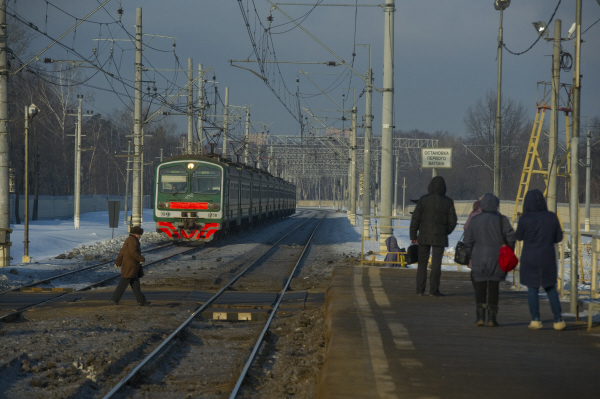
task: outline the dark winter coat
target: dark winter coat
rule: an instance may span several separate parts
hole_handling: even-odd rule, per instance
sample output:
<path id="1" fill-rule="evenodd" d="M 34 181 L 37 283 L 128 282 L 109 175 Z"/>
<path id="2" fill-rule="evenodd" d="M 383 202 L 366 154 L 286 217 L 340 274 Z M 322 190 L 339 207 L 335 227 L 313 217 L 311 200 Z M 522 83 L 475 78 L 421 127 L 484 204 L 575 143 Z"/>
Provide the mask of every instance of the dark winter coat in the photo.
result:
<path id="1" fill-rule="evenodd" d="M 473 203 L 473 209 L 471 213 L 469 215 L 464 225 L 464 230 L 466 231 L 473 217 L 482 213 L 481 206 L 481 202 L 482 201 L 478 200 Z M 469 263 L 467 266 L 470 270 L 472 267 L 472 261 L 473 260 L 469 259 Z"/>
<path id="2" fill-rule="evenodd" d="M 474 281 L 478 282 L 483 281 L 501 281 L 505 279 L 506 273 L 500 269 L 498 262 L 500 249 L 504 243 L 503 236 L 509 246 L 514 249 L 515 239 L 515 233 L 508 218 L 498 213 L 499 199 L 492 194 L 485 194 L 481 201 L 481 205 L 482 213 L 473 217 L 465 231 L 464 243 L 472 262 L 472 274 Z M 503 228 L 502 233 L 500 227 L 500 218 L 503 218 Z"/>
<path id="3" fill-rule="evenodd" d="M 452 233 L 457 223 L 457 218 L 454 206 L 453 200 L 445 195 L 446 191 L 446 187 L 444 179 L 440 176 L 436 176 L 431 181 L 428 188 L 428 193 L 420 198 L 413 212 L 410 227 L 410 239 L 415 240 L 422 245 L 448 247 L 448 235 Z"/>
<path id="4" fill-rule="evenodd" d="M 384 261 L 389 262 L 399 262 L 401 257 L 396 253 L 402 252 L 398 246 L 397 239 L 393 236 L 389 236 L 385 242 L 388 253 L 386 256 Z M 398 263 L 386 263 L 385 266 L 388 267 L 399 267 L 402 265 Z"/>
<path id="5" fill-rule="evenodd" d="M 523 247 L 520 262 L 520 278 L 523 285 L 534 288 L 555 286 L 557 279 L 557 264 L 554 244 L 562 241 L 563 235 L 559 220 L 555 213 L 548 211 L 543 194 L 538 190 L 531 190 L 526 194 L 524 202 L 524 212 L 518 223 L 516 235 L 517 240 L 523 241 Z"/>
<path id="6" fill-rule="evenodd" d="M 139 278 L 143 276 L 143 273 L 141 267 L 141 262 L 145 262 L 145 258 L 141 254 L 141 247 L 138 238 L 131 233 L 125 241 L 121 249 L 115 262 L 116 266 L 121 266 L 121 278 Z"/>

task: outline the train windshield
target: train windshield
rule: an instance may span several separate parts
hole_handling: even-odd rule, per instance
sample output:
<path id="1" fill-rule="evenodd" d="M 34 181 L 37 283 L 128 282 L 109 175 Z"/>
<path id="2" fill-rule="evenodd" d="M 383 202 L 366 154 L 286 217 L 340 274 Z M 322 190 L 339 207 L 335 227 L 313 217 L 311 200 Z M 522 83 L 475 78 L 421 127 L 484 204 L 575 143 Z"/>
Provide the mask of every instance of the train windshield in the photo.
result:
<path id="1" fill-rule="evenodd" d="M 221 190 L 221 170 L 201 166 L 194 171 L 192 175 L 192 192 L 202 194 L 219 194 Z"/>
<path id="2" fill-rule="evenodd" d="M 185 193 L 188 189 L 188 171 L 182 166 L 177 165 L 171 166 L 161 167 L 159 173 L 159 183 L 158 183 L 160 192 L 167 193 Z"/>

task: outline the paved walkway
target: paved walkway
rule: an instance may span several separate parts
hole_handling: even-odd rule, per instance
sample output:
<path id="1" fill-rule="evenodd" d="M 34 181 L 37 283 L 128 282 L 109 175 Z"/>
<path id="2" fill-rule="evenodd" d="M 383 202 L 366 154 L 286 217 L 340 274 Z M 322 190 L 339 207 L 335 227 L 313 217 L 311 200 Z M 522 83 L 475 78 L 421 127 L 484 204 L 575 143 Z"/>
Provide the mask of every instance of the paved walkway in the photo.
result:
<path id="1" fill-rule="evenodd" d="M 600 396 L 600 326 L 587 333 L 585 322 L 566 318 L 568 326 L 564 331 L 553 331 L 551 310 L 547 301 L 540 301 L 544 330 L 528 330 L 529 318 L 526 293 L 513 291 L 508 283 L 501 283 L 499 328 L 474 327 L 475 311 L 473 289 L 467 273 L 443 272 L 441 290 L 447 297 L 423 297 L 415 295 L 416 269 L 339 267 L 334 270 L 334 276 L 326 297 L 325 307 L 327 350 L 318 388 L 318 398 L 596 398 Z M 568 311 L 568 303 L 563 303 L 563 311 Z"/>

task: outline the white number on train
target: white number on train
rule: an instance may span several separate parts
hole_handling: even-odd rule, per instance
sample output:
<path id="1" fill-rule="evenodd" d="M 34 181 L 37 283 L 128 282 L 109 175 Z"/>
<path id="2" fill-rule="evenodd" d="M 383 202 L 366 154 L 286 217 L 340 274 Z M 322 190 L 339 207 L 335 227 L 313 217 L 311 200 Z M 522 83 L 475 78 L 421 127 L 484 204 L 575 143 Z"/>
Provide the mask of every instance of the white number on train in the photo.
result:
<path id="1" fill-rule="evenodd" d="M 160 216 L 165 217 L 169 217 L 171 213 L 167 211 L 160 211 Z"/>
<path id="2" fill-rule="evenodd" d="M 208 218 L 217 218 L 218 214 L 217 213 L 209 212 L 208 214 Z"/>

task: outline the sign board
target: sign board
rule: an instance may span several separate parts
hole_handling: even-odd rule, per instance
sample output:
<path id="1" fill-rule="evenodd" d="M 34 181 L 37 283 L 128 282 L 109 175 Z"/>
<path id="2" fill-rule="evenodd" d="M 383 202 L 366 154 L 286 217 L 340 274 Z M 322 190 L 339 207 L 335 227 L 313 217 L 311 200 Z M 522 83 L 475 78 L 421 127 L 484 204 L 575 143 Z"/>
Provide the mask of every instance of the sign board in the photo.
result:
<path id="1" fill-rule="evenodd" d="M 421 148 L 422 168 L 452 168 L 452 148 Z"/>
<path id="2" fill-rule="evenodd" d="M 120 201 L 108 201 L 109 221 L 109 228 L 118 228 L 118 224 L 120 211 Z"/>

